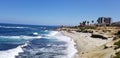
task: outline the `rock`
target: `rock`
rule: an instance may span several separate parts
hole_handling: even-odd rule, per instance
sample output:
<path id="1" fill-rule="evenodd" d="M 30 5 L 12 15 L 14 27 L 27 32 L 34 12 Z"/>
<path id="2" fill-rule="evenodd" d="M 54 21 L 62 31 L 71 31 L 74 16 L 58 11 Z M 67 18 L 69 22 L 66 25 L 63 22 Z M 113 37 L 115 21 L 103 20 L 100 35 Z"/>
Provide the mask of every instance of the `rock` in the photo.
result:
<path id="1" fill-rule="evenodd" d="M 109 43 L 105 45 L 105 49 L 108 48 L 112 48 L 113 47 L 113 43 Z"/>
<path id="2" fill-rule="evenodd" d="M 108 38 L 98 34 L 92 34 L 92 36 L 90 37 L 95 38 L 107 39 Z"/>

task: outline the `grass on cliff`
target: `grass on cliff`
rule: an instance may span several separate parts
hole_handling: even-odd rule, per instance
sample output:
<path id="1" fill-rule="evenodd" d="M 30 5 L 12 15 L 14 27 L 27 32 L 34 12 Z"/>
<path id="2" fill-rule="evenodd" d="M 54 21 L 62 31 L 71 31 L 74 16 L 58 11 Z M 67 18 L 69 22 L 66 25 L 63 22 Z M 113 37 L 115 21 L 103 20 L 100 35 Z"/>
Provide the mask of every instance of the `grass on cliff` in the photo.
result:
<path id="1" fill-rule="evenodd" d="M 120 35 L 120 31 L 119 32 L 118 30 L 117 35 Z"/>
<path id="2" fill-rule="evenodd" d="M 96 29 L 96 27 L 94 26 L 87 26 L 83 27 L 79 27 L 79 29 L 83 30 L 88 29 Z"/>
<path id="3" fill-rule="evenodd" d="M 114 45 L 118 46 L 114 49 L 120 48 L 120 39 L 119 41 L 114 43 Z"/>
<path id="4" fill-rule="evenodd" d="M 116 49 L 120 48 L 120 39 L 119 41 L 114 43 L 114 45 L 116 45 L 115 49 Z M 120 58 L 120 51 L 118 52 L 117 52 L 115 57 L 112 58 Z"/>
<path id="5" fill-rule="evenodd" d="M 112 58 L 120 58 L 120 52 L 117 52 L 115 57 Z"/>

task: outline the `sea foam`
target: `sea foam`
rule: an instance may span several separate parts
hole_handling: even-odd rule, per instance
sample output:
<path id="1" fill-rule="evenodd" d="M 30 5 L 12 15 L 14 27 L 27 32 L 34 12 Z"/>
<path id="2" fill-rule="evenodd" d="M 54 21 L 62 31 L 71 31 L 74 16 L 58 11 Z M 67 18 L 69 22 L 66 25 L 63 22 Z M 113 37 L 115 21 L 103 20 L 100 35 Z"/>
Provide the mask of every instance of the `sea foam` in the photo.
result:
<path id="1" fill-rule="evenodd" d="M 14 27 L 10 26 L 0 26 L 2 28 L 19 28 L 17 29 L 22 28 L 29 28 L 27 27 L 22 27 L 18 26 Z"/>
<path id="2" fill-rule="evenodd" d="M 13 39 L 30 39 L 37 38 L 41 38 L 40 34 L 39 36 L 26 36 L 20 35 L 22 36 L 0 36 L 0 38 L 4 38 Z"/>
<path id="3" fill-rule="evenodd" d="M 68 49 L 64 52 L 68 54 L 67 55 L 63 57 L 62 55 L 62 58 L 74 58 L 76 53 L 77 53 L 77 50 L 75 46 L 75 43 L 71 38 L 64 35 L 60 32 L 56 31 L 51 31 L 50 35 L 48 36 L 52 36 L 61 41 L 63 41 L 67 42 L 67 46 L 66 44 L 67 48 Z M 61 58 L 61 57 L 60 56 L 60 58 Z"/>
<path id="4" fill-rule="evenodd" d="M 16 47 L 16 48 L 4 51 L 0 51 L 0 58 L 15 58 L 15 56 L 16 56 L 21 52 L 23 52 L 22 47 L 27 46 L 27 42 L 26 44 Z"/>

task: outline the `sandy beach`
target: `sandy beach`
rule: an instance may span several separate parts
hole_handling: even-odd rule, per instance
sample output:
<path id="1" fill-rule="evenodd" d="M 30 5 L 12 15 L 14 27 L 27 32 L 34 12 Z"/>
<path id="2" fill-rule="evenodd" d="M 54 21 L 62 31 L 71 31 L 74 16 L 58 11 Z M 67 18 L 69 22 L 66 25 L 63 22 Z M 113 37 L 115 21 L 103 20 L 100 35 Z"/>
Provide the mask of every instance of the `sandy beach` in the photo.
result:
<path id="1" fill-rule="evenodd" d="M 114 52 L 114 49 L 112 47 L 110 48 L 105 49 L 104 46 L 109 43 L 114 44 L 110 42 L 112 41 L 112 38 L 107 38 L 109 39 L 105 40 L 98 38 L 93 38 L 89 37 L 91 36 L 91 33 L 84 33 L 72 31 L 70 32 L 65 31 L 61 31 L 63 34 L 69 37 L 74 40 L 75 44 L 76 42 L 76 47 L 78 51 L 76 55 L 76 58 L 110 58 L 112 54 L 113 56 Z"/>

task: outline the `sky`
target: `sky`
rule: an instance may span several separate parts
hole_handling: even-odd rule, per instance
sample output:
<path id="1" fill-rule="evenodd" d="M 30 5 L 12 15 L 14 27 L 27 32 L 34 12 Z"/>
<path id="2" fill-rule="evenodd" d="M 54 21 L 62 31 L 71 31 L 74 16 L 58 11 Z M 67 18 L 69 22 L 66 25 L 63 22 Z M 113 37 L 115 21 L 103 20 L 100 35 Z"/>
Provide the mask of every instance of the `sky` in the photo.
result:
<path id="1" fill-rule="evenodd" d="M 120 21 L 120 0 L 0 0 L 0 23 L 10 23 L 21 24 L 25 24 L 42 25 L 78 25 L 80 21 L 81 22 L 85 20 L 89 21 L 93 20 L 95 21 L 99 18 L 97 17 L 111 17 L 113 22 L 118 21 Z"/>

